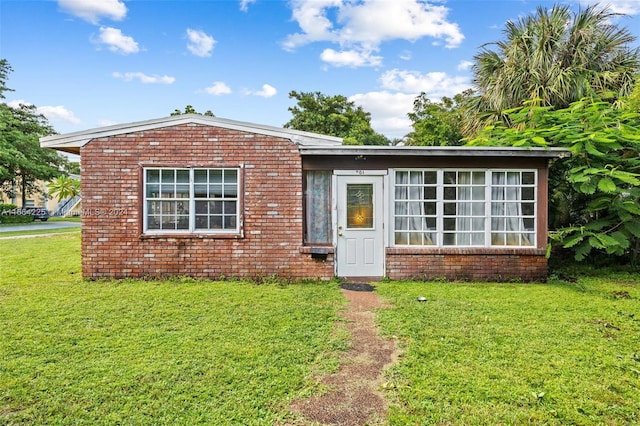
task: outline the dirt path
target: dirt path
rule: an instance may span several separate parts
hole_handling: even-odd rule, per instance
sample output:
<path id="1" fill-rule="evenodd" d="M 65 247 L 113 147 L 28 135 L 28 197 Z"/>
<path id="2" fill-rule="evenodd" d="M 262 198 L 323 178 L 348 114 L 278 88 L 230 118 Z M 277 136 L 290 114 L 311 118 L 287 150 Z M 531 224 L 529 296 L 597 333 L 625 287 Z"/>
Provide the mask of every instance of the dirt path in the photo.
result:
<path id="1" fill-rule="evenodd" d="M 387 404 L 379 390 L 383 377 L 383 369 L 397 360 L 398 350 L 394 340 L 380 338 L 375 321 L 375 314 L 373 310 L 383 306 L 379 296 L 373 292 L 341 290 L 350 303 L 343 315 L 346 320 L 346 326 L 352 336 L 352 346 L 343 356 L 341 368 L 336 372 L 323 378 L 322 382 L 331 388 L 325 395 L 294 402 L 291 406 L 291 411 L 302 415 L 309 423 L 316 424 L 348 426 L 374 425 L 384 423 Z"/>

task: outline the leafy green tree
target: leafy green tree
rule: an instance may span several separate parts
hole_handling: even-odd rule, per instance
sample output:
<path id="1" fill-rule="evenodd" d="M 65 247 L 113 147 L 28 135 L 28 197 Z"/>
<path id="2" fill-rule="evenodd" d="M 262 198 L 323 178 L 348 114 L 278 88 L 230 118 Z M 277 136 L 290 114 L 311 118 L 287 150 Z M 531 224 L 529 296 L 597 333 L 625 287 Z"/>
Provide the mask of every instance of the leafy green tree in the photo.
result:
<path id="1" fill-rule="evenodd" d="M 34 183 L 38 180 L 48 180 L 62 174 L 63 167 L 67 162 L 66 158 L 51 150 L 40 147 L 39 138 L 55 133 L 44 116 L 37 113 L 35 105 L 21 105 L 16 108 L 11 107 L 5 103 L 0 103 L 0 188 L 9 198 L 13 198 L 18 188 L 22 194 L 22 206 L 26 201 L 26 197 L 40 190 Z M 8 90 L 6 86 L 6 79 L 12 69 L 7 61 L 3 59 L 0 63 L 0 98 L 5 99 L 4 92 Z"/>
<path id="2" fill-rule="evenodd" d="M 204 113 L 198 113 L 192 105 L 187 105 L 184 110 L 184 112 L 178 109 L 175 109 L 170 115 L 170 116 L 174 116 L 188 114 L 197 114 L 206 116 L 215 117 L 215 116 L 211 110 L 208 110 Z"/>
<path id="3" fill-rule="evenodd" d="M 481 145 L 564 147 L 570 150 L 571 156 L 553 165 L 550 181 L 551 197 L 551 211 L 557 214 L 551 221 L 561 226 L 552 235 L 553 242 L 573 252 L 577 260 L 583 260 L 593 252 L 621 256 L 628 255 L 632 264 L 640 267 L 640 113 L 626 108 L 619 108 L 607 101 L 597 97 L 587 97 L 573 103 L 567 108 L 557 110 L 537 105 L 536 101 L 505 112 L 513 126 L 498 125 L 486 127 L 470 144 Z"/>
<path id="4" fill-rule="evenodd" d="M 384 136 L 375 132 L 370 124 L 370 113 L 364 111 L 360 105 L 356 107 L 354 102 L 349 101 L 346 97 L 340 95 L 334 96 L 328 96 L 318 92 L 301 92 L 291 91 L 288 97 L 297 100 L 297 106 L 288 108 L 294 117 L 283 126 L 298 130 L 318 133 L 331 136 L 342 137 L 345 145 L 389 145 L 390 141 Z"/>
<path id="5" fill-rule="evenodd" d="M 81 185 L 80 180 L 76 179 L 66 176 L 59 176 L 47 184 L 47 187 L 50 195 L 57 196 L 58 202 L 68 198 L 72 198 L 78 196 L 80 193 Z"/>
<path id="6" fill-rule="evenodd" d="M 469 90 L 456 95 L 452 98 L 446 97 L 442 97 L 440 102 L 432 102 L 423 91 L 414 101 L 413 108 L 413 112 L 408 114 L 412 122 L 413 131 L 407 135 L 406 144 L 420 146 L 445 146 L 450 145 L 452 146 L 463 145 L 462 122 L 463 117 L 461 110 L 462 104 L 472 95 L 472 91 Z"/>
<path id="7" fill-rule="evenodd" d="M 539 7 L 534 15 L 525 17 L 516 22 L 507 22 L 504 32 L 505 40 L 485 45 L 475 57 L 474 80 L 478 95 L 471 99 L 466 109 L 465 134 L 472 135 L 483 126 L 500 120 L 508 124 L 508 115 L 503 114 L 504 110 L 522 106 L 524 102 L 531 101 L 540 106 L 552 106 L 557 109 L 567 108 L 569 104 L 595 92 L 601 97 L 613 95 L 613 99 L 630 94 L 634 83 L 634 76 L 640 68 L 640 49 L 630 47 L 635 38 L 629 30 L 612 24 L 612 19 L 619 15 L 596 4 L 572 14 L 569 6 L 556 5 L 549 9 Z"/>

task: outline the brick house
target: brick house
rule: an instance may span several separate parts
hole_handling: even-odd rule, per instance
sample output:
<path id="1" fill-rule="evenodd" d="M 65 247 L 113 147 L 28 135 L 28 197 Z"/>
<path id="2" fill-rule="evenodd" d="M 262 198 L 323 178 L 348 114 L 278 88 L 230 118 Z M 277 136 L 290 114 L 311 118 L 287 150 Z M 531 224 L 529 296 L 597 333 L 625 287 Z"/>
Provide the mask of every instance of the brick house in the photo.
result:
<path id="1" fill-rule="evenodd" d="M 563 150 L 480 147 L 388 147 L 342 146 L 340 138 L 197 115 L 182 115 L 41 138 L 41 146 L 78 154 L 82 157 L 83 224 L 82 229 L 82 270 L 86 278 L 184 275 L 198 277 L 245 277 L 330 278 L 334 276 L 354 278 L 435 278 L 487 280 L 544 280 L 547 272 L 545 249 L 547 242 L 547 185 L 549 160 L 566 154 Z"/>

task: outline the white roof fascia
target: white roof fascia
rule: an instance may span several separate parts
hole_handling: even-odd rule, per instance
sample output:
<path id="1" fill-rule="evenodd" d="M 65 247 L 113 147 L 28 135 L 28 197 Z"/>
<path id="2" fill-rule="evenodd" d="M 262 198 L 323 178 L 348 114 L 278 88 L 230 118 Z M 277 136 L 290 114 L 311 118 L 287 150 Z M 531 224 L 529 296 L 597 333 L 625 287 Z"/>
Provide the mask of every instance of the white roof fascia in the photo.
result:
<path id="1" fill-rule="evenodd" d="M 568 149 L 555 147 L 546 148 L 540 147 L 507 147 L 485 146 L 429 146 L 425 147 L 409 146 L 344 146 L 334 147 L 312 146 L 305 146 L 300 148 L 301 155 L 328 156 L 353 155 L 388 156 L 468 156 L 491 157 L 497 156 L 558 158 L 567 157 L 570 153 Z"/>
<path id="2" fill-rule="evenodd" d="M 341 146 L 342 138 L 300 131 L 225 119 L 194 114 L 172 116 L 158 119 L 114 125 L 58 135 L 53 135 L 40 138 L 41 147 L 63 149 L 80 148 L 93 139 L 123 134 L 188 124 L 198 124 L 254 133 L 288 139 L 300 146 L 317 146 L 321 147 L 336 146 Z"/>

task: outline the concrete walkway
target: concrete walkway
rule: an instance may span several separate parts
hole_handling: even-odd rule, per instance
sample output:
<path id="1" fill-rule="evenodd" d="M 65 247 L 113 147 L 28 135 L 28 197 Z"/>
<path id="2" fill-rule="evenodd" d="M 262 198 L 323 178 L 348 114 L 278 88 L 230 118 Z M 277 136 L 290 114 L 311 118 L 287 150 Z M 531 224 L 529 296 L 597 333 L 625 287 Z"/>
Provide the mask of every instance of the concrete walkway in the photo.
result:
<path id="1" fill-rule="evenodd" d="M 28 231 L 39 230 L 49 230 L 54 229 L 73 228 L 80 227 L 82 223 L 78 222 L 66 222 L 62 221 L 48 222 L 38 222 L 23 224 L 19 224 L 7 226 L 0 226 L 0 234 L 4 232 Z"/>

